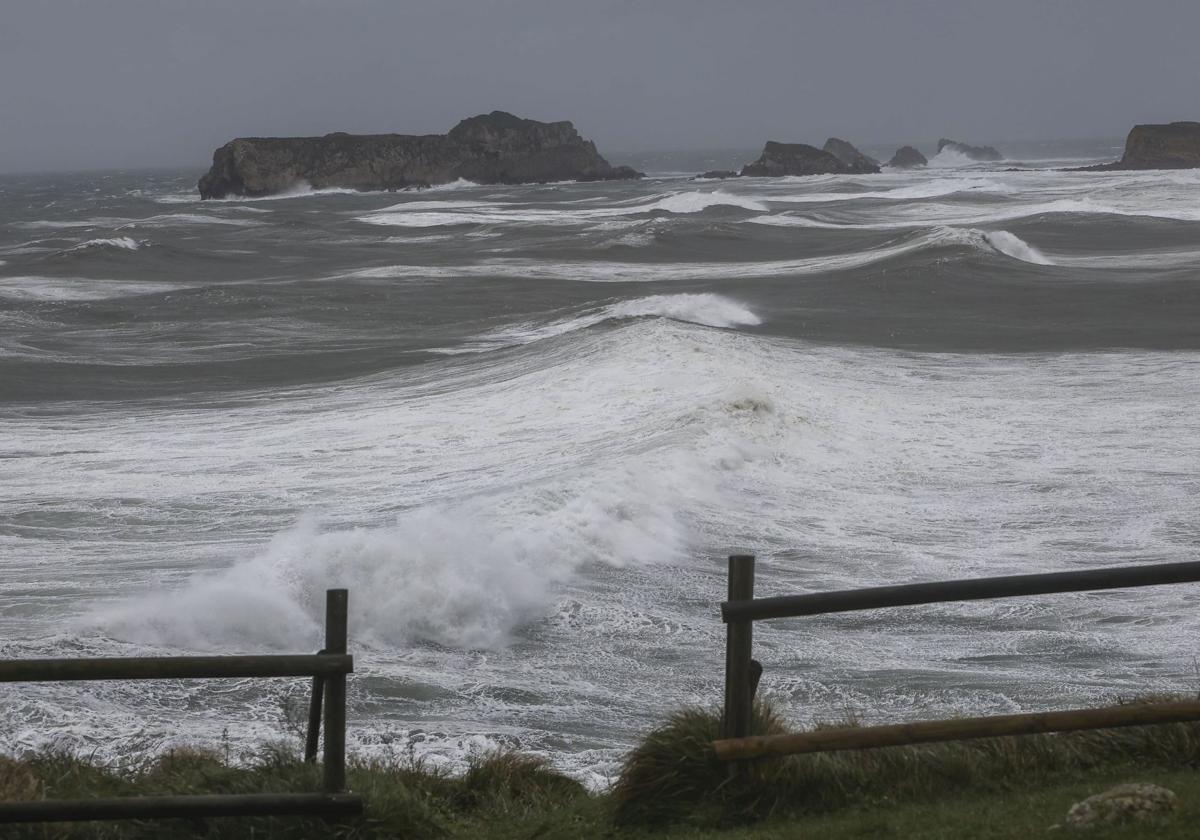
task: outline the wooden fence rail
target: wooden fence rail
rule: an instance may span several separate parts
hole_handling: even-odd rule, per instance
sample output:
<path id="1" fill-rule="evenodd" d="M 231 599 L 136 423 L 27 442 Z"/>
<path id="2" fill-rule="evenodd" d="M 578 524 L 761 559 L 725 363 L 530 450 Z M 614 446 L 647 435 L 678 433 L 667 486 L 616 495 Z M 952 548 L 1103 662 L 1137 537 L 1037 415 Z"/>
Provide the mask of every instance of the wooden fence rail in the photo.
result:
<path id="1" fill-rule="evenodd" d="M 306 761 L 316 761 L 323 710 L 324 733 L 323 792 L 307 793 L 163 796 L 70 800 L 0 801 L 0 823 L 278 815 L 314 815 L 331 818 L 363 813 L 362 797 L 345 792 L 346 675 L 353 672 L 353 657 L 347 653 L 348 592 L 343 588 L 326 591 L 326 648 L 317 654 L 301 655 L 153 657 L 97 659 L 43 659 L 0 662 L 0 682 L 27 682 L 101 680 L 188 679 L 312 676 L 313 680 L 305 754 Z"/>
<path id="2" fill-rule="evenodd" d="M 879 587 L 811 594 L 752 599 L 752 582 L 750 597 L 731 598 L 721 605 L 723 621 L 728 622 L 794 617 L 922 604 L 1092 591 L 1183 583 L 1200 582 L 1200 561 L 1079 571 L 994 577 Z M 730 557 L 730 579 L 736 574 L 753 576 L 754 558 L 750 556 Z"/>
<path id="3" fill-rule="evenodd" d="M 1200 582 L 1200 562 L 1191 562 L 913 584 L 754 599 L 754 556 L 737 554 L 729 558 L 729 600 L 721 605 L 722 618 L 727 624 L 726 670 L 721 739 L 713 743 L 718 759 L 739 760 L 763 756 L 902 745 L 939 741 L 1200 720 L 1200 702 L 1135 704 L 1106 708 L 921 722 L 895 725 L 845 728 L 774 736 L 749 736 L 753 691 L 762 668 L 752 658 L 752 625 L 760 620 L 924 604 Z"/>
<path id="4" fill-rule="evenodd" d="M 225 678 L 318 676 L 323 677 L 352 672 L 352 657 L 348 655 L 311 654 L 299 655 L 97 658 L 12 660 L 0 662 L 0 682 L 45 682 L 99 680 L 201 679 Z"/>
<path id="5" fill-rule="evenodd" d="M 1200 719 L 1200 700 L 1168 703 L 1132 704 L 1101 708 L 928 721 L 870 727 L 850 727 L 768 736 L 753 736 L 716 741 L 713 746 L 717 757 L 726 760 L 738 760 L 764 756 L 872 748 L 958 740 L 1180 722 Z"/>

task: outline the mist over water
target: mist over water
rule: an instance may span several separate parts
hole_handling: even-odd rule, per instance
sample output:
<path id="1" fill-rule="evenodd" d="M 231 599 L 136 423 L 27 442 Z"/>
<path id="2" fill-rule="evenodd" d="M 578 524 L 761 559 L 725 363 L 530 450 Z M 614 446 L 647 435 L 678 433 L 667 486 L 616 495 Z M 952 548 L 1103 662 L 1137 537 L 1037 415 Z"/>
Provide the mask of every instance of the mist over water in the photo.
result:
<path id="1" fill-rule="evenodd" d="M 761 595 L 957 577 L 1193 559 L 1200 537 L 1200 420 L 1194 406 L 1200 383 L 1200 174 L 1191 171 L 1094 174 L 1050 170 L 1110 156 L 1100 147 L 1091 159 L 1049 148 L 1034 172 L 935 158 L 926 171 L 713 182 L 655 175 L 642 182 L 489 187 L 462 182 L 431 191 L 385 194 L 303 190 L 265 200 L 197 202 L 193 173 L 33 176 L 0 180 L 0 656 L 43 656 L 316 650 L 320 645 L 324 589 L 348 586 L 356 676 L 351 682 L 351 748 L 367 754 L 414 749 L 452 765 L 491 743 L 518 744 L 597 784 L 638 734 L 683 704 L 718 702 L 725 554 L 756 552 Z M 755 627 L 764 692 L 799 722 L 854 712 L 866 720 L 1077 705 L 1139 692 L 1194 689 L 1195 592 L 1176 588 L 963 605 L 780 622 Z M 59 739 L 124 752 L 218 738 L 227 726 L 239 746 L 281 734 L 278 705 L 303 684 L 253 682 L 0 688 L 0 716 L 15 750 Z"/>

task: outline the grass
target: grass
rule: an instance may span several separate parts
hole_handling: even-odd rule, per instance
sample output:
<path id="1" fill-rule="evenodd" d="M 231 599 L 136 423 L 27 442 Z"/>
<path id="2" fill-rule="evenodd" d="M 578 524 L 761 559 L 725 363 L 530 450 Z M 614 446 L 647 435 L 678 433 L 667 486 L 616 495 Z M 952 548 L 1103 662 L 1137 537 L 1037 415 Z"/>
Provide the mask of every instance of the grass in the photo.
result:
<path id="1" fill-rule="evenodd" d="M 1026 838 L 1062 821 L 1070 804 L 1116 784 L 1133 781 L 1159 783 L 1179 794 L 1179 812 L 1167 822 L 1096 830 L 1087 836 L 1166 840 L 1194 836 L 1200 813 L 1200 724 L 1176 724 L 787 757 L 752 762 L 733 779 L 707 748 L 717 731 L 717 715 L 699 709 L 677 713 L 630 753 L 612 790 L 593 795 L 537 757 L 503 751 L 477 757 L 462 775 L 450 776 L 413 759 L 351 762 L 347 785 L 365 798 L 366 815 L 341 825 L 290 817 L 0 826 L 0 838 L 48 840 L 158 838 L 311 838 L 449 840 L 456 838 L 709 838 L 725 840 L 769 840 L 804 836 L 826 838 Z M 266 748 L 252 766 L 233 766 L 217 752 L 180 749 L 136 765 L 109 766 L 60 751 L 0 760 L 0 799 L 75 798 L 133 795 L 313 791 L 320 788 L 320 768 L 304 764 L 289 748 Z M 787 726 L 767 707 L 756 708 L 752 727 L 759 733 L 784 732 Z"/>
<path id="2" fill-rule="evenodd" d="M 1031 736 L 996 738 L 891 748 L 798 755 L 750 763 L 745 772 L 731 779 L 726 764 L 715 759 L 705 745 L 718 737 L 718 716 L 697 710 L 678 712 L 663 726 L 648 735 L 630 755 L 612 794 L 615 820 L 619 825 L 716 824 L 728 825 L 756 821 L 778 814 L 814 814 L 848 808 L 889 807 L 898 802 L 921 802 L 954 795 L 1000 793 L 1113 770 L 1190 769 L 1200 766 L 1200 722 Z M 752 734 L 778 734 L 788 729 L 769 708 L 758 707 L 752 720 Z"/>

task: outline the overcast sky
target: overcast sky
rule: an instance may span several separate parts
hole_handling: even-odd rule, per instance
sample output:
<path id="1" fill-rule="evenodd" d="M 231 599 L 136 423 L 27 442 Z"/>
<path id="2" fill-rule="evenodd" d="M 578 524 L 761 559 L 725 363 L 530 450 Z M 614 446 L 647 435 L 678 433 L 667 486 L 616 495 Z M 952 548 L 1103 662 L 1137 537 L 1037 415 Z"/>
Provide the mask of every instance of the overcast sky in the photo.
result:
<path id="1" fill-rule="evenodd" d="M 927 146 L 943 135 L 974 142 L 1050 138 L 1122 137 L 1133 123 L 1200 118 L 1200 0 L 565 0 L 437 0 L 0 0 L 0 171 L 179 165 L 206 168 L 214 148 L 236 136 L 324 134 L 331 131 L 441 133 L 465 116 L 497 109 L 544 120 L 569 119 L 604 152 L 677 148 L 759 147 L 766 139 L 820 143 L 831 134 L 862 144 L 912 142 Z"/>

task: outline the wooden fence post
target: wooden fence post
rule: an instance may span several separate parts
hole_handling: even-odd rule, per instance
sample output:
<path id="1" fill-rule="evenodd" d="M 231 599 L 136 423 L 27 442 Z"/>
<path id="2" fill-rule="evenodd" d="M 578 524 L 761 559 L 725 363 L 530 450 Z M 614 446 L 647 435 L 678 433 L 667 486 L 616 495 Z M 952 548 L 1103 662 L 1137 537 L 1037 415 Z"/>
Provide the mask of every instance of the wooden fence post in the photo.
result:
<path id="1" fill-rule="evenodd" d="M 346 689 L 346 674 L 329 675 L 325 680 L 324 737 L 324 788 L 326 793 L 338 793 L 345 790 Z M 327 589 L 326 612 L 326 631 L 325 652 L 329 654 L 345 654 L 347 649 L 348 590 L 344 589 Z"/>
<path id="2" fill-rule="evenodd" d="M 324 688 L 324 679 L 318 675 L 312 678 L 310 703 L 305 742 L 305 755 L 304 759 L 306 763 L 315 763 L 318 754 L 320 737 L 320 729 L 322 713 L 322 704 Z M 318 653 L 325 653 L 324 649 Z"/>
<path id="3" fill-rule="evenodd" d="M 752 705 L 751 669 L 753 621 L 729 621 L 727 628 L 726 668 L 722 733 L 724 738 L 739 738 L 749 735 Z M 755 557 L 751 555 L 731 555 L 729 559 L 728 584 L 728 600 L 733 602 L 753 599 Z"/>

